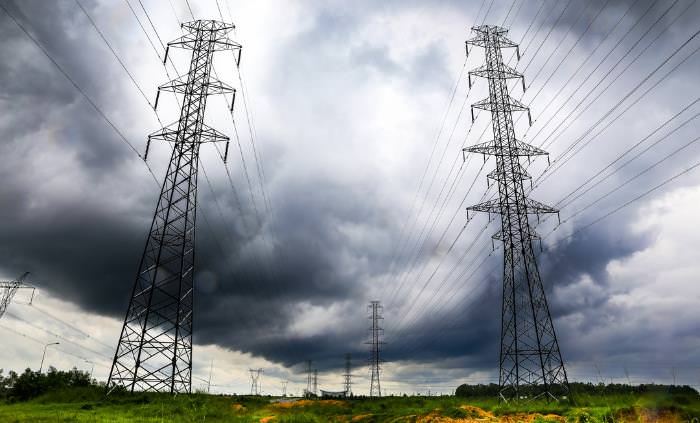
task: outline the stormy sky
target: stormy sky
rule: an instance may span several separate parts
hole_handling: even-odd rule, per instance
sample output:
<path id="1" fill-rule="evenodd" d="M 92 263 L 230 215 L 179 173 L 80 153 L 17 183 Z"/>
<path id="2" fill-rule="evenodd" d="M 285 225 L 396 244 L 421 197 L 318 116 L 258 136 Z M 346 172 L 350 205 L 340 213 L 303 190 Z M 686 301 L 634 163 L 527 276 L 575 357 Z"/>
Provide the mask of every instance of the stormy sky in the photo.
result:
<path id="1" fill-rule="evenodd" d="M 492 138 L 490 115 L 476 109 L 473 124 L 469 105 L 488 96 L 486 81 L 475 76 L 470 89 L 466 71 L 484 64 L 483 52 L 473 47 L 465 58 L 464 40 L 473 36 L 470 27 L 484 23 L 507 26 L 510 39 L 520 44 L 521 60 L 505 50 L 504 59 L 525 75 L 525 93 L 519 81 L 510 81 L 511 95 L 531 107 L 533 125 L 524 114 L 514 116 L 518 138 L 550 151 L 550 164 L 540 157 L 526 167 L 533 178 L 531 197 L 561 209 L 560 215 L 531 220 L 542 240 L 538 260 L 564 358 L 571 380 L 700 384 L 700 295 L 695 206 L 700 202 L 698 133 L 699 5 L 691 0 L 660 2 L 650 0 L 290 1 L 235 2 L 226 0 L 60 1 L 1 1 L 0 20 L 0 153 L 5 160 L 0 168 L 0 276 L 10 280 L 28 270 L 39 291 L 30 307 L 27 292 L 19 292 L 1 323 L 0 369 L 37 368 L 43 343 L 60 341 L 47 356 L 50 365 L 94 369 L 96 377 L 106 377 L 172 145 L 153 142 L 146 165 L 142 159 L 148 134 L 178 119 L 178 98 L 164 92 L 154 113 L 156 87 L 187 71 L 190 52 L 172 49 L 168 66 L 162 66 L 163 44 L 182 35 L 179 23 L 201 18 L 233 21 L 238 28 L 230 36 L 244 46 L 239 74 L 229 52 L 215 54 L 216 77 L 239 89 L 232 120 L 224 97 L 209 98 L 206 123 L 232 137 L 228 165 L 221 161 L 223 146 L 203 145 L 200 158 L 195 289 L 195 387 L 204 384 L 213 361 L 215 389 L 223 393 L 249 390 L 248 367 L 264 367 L 263 392 L 277 394 L 284 379 L 295 393 L 303 388 L 305 360 L 314 360 L 323 389 L 340 390 L 344 354 L 353 355 L 356 393 L 367 392 L 367 304 L 371 299 L 383 302 L 385 337 L 383 387 L 390 392 L 449 392 L 462 382 L 496 382 L 499 344 L 502 249 L 489 238 L 498 230 L 498 220 L 466 213 L 466 207 L 497 195 L 485 177 L 496 165 L 460 149 Z"/>

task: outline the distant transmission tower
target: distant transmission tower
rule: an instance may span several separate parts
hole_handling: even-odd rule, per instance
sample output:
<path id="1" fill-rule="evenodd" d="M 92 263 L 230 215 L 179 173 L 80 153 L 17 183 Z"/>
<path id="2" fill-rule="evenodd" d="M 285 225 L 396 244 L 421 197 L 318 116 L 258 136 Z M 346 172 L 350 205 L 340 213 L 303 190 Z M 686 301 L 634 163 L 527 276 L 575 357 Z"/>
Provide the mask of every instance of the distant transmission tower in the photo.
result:
<path id="1" fill-rule="evenodd" d="M 288 380 L 284 380 L 282 384 L 282 396 L 285 397 L 287 396 L 287 390 Z"/>
<path id="2" fill-rule="evenodd" d="M 368 307 L 371 313 L 369 317 L 371 322 L 370 331 L 370 341 L 365 343 L 370 345 L 370 358 L 369 358 L 371 378 L 370 391 L 370 397 L 381 397 L 380 374 L 380 366 L 381 362 L 380 355 L 380 345 L 385 344 L 380 340 L 383 330 L 378 322 L 384 318 L 381 316 L 382 308 L 379 301 L 372 301 Z"/>
<path id="3" fill-rule="evenodd" d="M 344 376 L 344 390 L 345 396 L 351 396 L 351 386 L 352 384 L 351 379 L 352 375 L 351 370 L 352 370 L 351 365 L 351 354 L 346 354 L 345 361 L 345 371 Z"/>
<path id="4" fill-rule="evenodd" d="M 0 296 L 0 318 L 2 318 L 16 293 L 20 289 L 31 289 L 32 291 L 30 302 L 32 302 L 35 290 L 33 286 L 26 284 L 25 281 L 30 272 L 24 272 L 17 280 L 11 281 L 0 281 L 0 289 L 2 293 Z"/>
<path id="5" fill-rule="evenodd" d="M 305 396 L 309 396 L 312 394 L 313 382 L 313 376 L 312 361 L 308 359 L 307 364 L 307 383 L 305 391 L 306 392 Z"/>
<path id="6" fill-rule="evenodd" d="M 249 369 L 251 377 L 251 395 L 259 396 L 261 391 L 260 378 L 261 373 L 264 373 L 262 368 L 257 369 Z"/>
<path id="7" fill-rule="evenodd" d="M 109 386 L 123 386 L 132 391 L 137 390 L 164 391 L 173 393 L 191 392 L 193 288 L 197 190 L 197 173 L 199 161 L 199 150 L 202 143 L 225 141 L 228 147 L 228 137 L 204 124 L 204 116 L 207 98 L 210 94 L 235 93 L 234 89 L 210 77 L 214 51 L 233 50 L 239 62 L 241 46 L 228 38 L 226 34 L 234 29 L 234 25 L 215 21 L 198 20 L 181 25 L 189 33 L 167 44 L 166 59 L 170 46 L 193 50 L 188 74 L 159 87 L 157 91 L 171 91 L 184 94 L 180 117 L 177 122 L 149 136 L 145 157 L 152 139 L 165 140 L 174 143 L 173 150 L 142 257 L 108 381 Z"/>
<path id="8" fill-rule="evenodd" d="M 314 369 L 313 374 L 313 384 L 312 388 L 313 390 L 313 395 L 316 396 L 318 395 L 318 370 L 316 369 Z"/>
<path id="9" fill-rule="evenodd" d="M 467 46 L 473 45 L 485 48 L 486 64 L 468 73 L 471 86 L 471 76 L 479 76 L 489 79 L 489 97 L 472 105 L 472 120 L 474 108 L 491 111 L 494 140 L 464 149 L 470 152 L 492 155 L 496 157 L 496 169 L 487 176 L 497 182 L 499 198 L 469 207 L 468 210 L 501 214 L 501 230 L 493 237 L 504 243 L 504 261 L 500 369 L 499 382 L 503 399 L 516 398 L 523 396 L 546 396 L 556 398 L 569 394 L 568 381 L 542 283 L 531 239 L 538 238 L 529 223 L 528 214 L 559 213 L 555 209 L 526 197 L 522 181 L 530 178 L 518 159 L 523 156 L 547 155 L 547 152 L 516 139 L 512 117 L 512 111 L 530 111 L 525 105 L 514 99 L 508 93 L 507 80 L 523 76 L 503 63 L 502 48 L 518 46 L 506 37 L 507 29 L 495 26 L 483 25 L 472 28 L 477 35 L 466 42 Z"/>

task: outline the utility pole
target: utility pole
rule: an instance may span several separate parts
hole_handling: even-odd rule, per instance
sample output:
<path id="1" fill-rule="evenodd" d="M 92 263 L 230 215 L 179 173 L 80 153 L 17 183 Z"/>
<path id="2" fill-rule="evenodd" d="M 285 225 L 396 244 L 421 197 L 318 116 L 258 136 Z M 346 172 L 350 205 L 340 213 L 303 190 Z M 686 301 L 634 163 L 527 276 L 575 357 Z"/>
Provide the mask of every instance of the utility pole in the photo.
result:
<path id="1" fill-rule="evenodd" d="M 35 291 L 35 287 L 24 283 L 30 272 L 24 272 L 17 280 L 11 281 L 0 281 L 0 289 L 2 293 L 0 296 L 0 318 L 2 318 L 6 311 L 14 296 L 19 289 L 31 289 L 32 291 L 29 303 L 31 304 Z"/>
<path id="2" fill-rule="evenodd" d="M 369 318 L 371 322 L 370 330 L 370 340 L 365 343 L 370 345 L 370 358 L 369 358 L 371 378 L 370 391 L 370 397 L 381 397 L 380 374 L 380 365 L 381 361 L 380 356 L 380 345 L 384 344 L 384 342 L 380 340 L 383 330 L 380 326 L 379 321 L 383 319 L 381 314 L 382 308 L 379 301 L 371 301 L 368 307 L 370 314 Z"/>
<path id="3" fill-rule="evenodd" d="M 351 383 L 352 385 L 351 378 L 352 377 L 351 370 L 351 354 L 347 353 L 345 359 L 345 363 L 344 384 L 344 392 L 346 397 L 349 397 L 351 394 Z"/>
<path id="4" fill-rule="evenodd" d="M 257 369 L 249 369 L 251 377 L 251 395 L 260 395 L 261 390 L 260 377 L 261 373 L 264 373 L 262 368 Z"/>
<path id="5" fill-rule="evenodd" d="M 201 143 L 225 142 L 228 152 L 228 137 L 204 124 L 204 115 L 208 96 L 213 94 L 236 93 L 233 88 L 210 77 L 214 51 L 232 50 L 240 62 L 241 46 L 228 38 L 227 34 L 234 29 L 234 25 L 216 21 L 196 20 L 182 25 L 187 34 L 169 43 L 165 54 L 166 60 L 170 47 L 193 50 L 188 74 L 159 87 L 157 92 L 168 91 L 184 94 L 180 117 L 177 122 L 148 136 L 145 159 L 152 140 L 164 140 L 174 144 L 170 160 L 139 267 L 108 381 L 108 387 L 122 386 L 130 391 L 141 390 L 176 393 L 190 393 L 192 368 L 193 295 L 198 163 Z"/>
<path id="6" fill-rule="evenodd" d="M 499 198 L 469 207 L 468 210 L 498 214 L 501 218 L 501 230 L 492 237 L 504 244 L 504 262 L 500 363 L 500 395 L 504 400 L 526 396 L 545 396 L 557 399 L 569 394 L 569 385 L 536 260 L 532 240 L 538 237 L 530 226 L 528 214 L 559 213 L 555 209 L 525 196 L 523 181 L 531 178 L 520 164 L 520 157 L 547 155 L 545 151 L 516 139 L 512 111 L 529 111 L 528 107 L 508 95 L 507 79 L 523 79 L 522 75 L 503 63 L 502 48 L 517 48 L 517 44 L 506 38 L 507 30 L 497 26 L 484 25 L 473 27 L 476 36 L 466 41 L 467 55 L 469 44 L 485 48 L 486 64 L 468 73 L 470 85 L 472 75 L 488 79 L 489 97 L 472 105 L 472 120 L 476 109 L 491 111 L 493 140 L 470 147 L 464 151 L 496 156 L 496 169 L 487 176 L 497 183 Z"/>

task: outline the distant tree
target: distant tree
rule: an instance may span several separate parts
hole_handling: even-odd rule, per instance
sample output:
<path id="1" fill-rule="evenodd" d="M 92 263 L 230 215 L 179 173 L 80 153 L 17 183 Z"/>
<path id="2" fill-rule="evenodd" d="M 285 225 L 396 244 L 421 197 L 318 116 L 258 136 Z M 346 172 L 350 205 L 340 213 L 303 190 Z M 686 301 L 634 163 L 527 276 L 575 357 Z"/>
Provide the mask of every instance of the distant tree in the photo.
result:
<path id="1" fill-rule="evenodd" d="M 582 394 L 593 395 L 632 394 L 652 393 L 667 394 L 682 396 L 696 397 L 700 395 L 696 390 L 689 386 L 658 385 L 654 384 L 631 385 L 625 384 L 598 384 L 577 382 L 573 382 L 569 384 L 573 396 Z M 462 384 L 455 390 L 455 396 L 460 397 L 493 397 L 498 395 L 499 391 L 499 385 L 495 384 L 491 384 L 485 385 L 481 384 L 475 385 Z"/>
<path id="2" fill-rule="evenodd" d="M 43 394 L 51 390 L 72 387 L 84 387 L 94 385 L 88 372 L 81 371 L 74 368 L 68 371 L 59 371 L 51 366 L 46 374 L 33 371 L 28 368 L 19 377 L 16 373 L 10 372 L 10 377 L 0 379 L 0 389 L 3 399 L 25 401 Z"/>
<path id="3" fill-rule="evenodd" d="M 460 397 L 482 397 L 497 396 L 499 391 L 499 386 L 496 384 L 490 384 L 486 385 L 482 384 L 474 385 L 462 384 L 457 388 L 455 392 L 455 396 Z"/>

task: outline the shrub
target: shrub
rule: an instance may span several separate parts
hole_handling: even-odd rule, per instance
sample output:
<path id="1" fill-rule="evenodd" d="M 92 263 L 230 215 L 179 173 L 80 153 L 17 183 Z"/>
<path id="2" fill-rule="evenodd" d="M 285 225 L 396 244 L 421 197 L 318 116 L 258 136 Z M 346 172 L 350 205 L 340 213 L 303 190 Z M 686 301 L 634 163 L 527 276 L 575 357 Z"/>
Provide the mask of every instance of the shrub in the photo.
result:
<path id="1" fill-rule="evenodd" d="M 14 401 L 26 401 L 51 391 L 56 391 L 65 388 L 78 388 L 83 387 L 96 386 L 94 382 L 90 378 L 89 373 L 74 369 L 67 371 L 59 371 L 50 366 L 48 373 L 41 373 L 33 371 L 28 368 L 20 376 L 13 372 L 6 378 L 0 379 L 0 394 L 5 400 Z"/>

